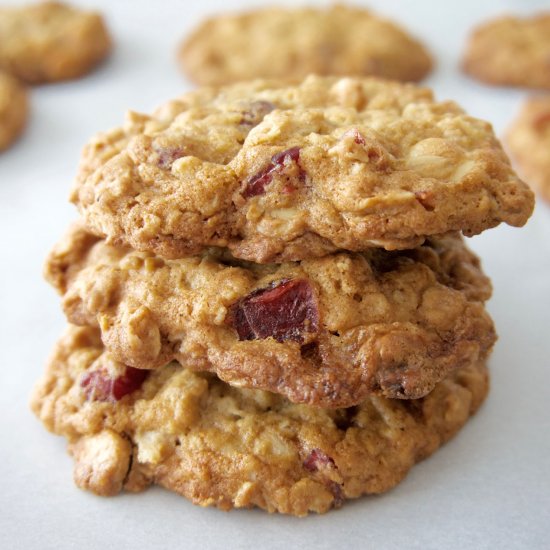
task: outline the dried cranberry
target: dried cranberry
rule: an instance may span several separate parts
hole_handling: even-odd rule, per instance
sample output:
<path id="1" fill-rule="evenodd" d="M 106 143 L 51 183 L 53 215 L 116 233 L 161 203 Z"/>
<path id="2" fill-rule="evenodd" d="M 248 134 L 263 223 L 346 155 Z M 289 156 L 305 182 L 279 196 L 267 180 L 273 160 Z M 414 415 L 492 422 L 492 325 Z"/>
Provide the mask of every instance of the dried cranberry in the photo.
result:
<path id="1" fill-rule="evenodd" d="M 311 472 L 314 472 L 328 468 L 336 468 L 334 460 L 327 455 L 320 449 L 316 448 L 317 449 L 313 449 L 303 463 L 305 469 Z"/>
<path id="2" fill-rule="evenodd" d="M 380 170 L 386 170 L 389 165 L 388 155 L 379 143 L 368 139 L 355 128 L 352 128 L 343 133 L 341 140 L 347 140 L 347 146 L 359 146 L 367 155 L 369 163 L 372 163 L 375 169 Z M 349 142 L 353 139 L 353 145 Z"/>
<path id="3" fill-rule="evenodd" d="M 243 192 L 243 196 L 246 198 L 263 194 L 265 191 L 265 186 L 271 183 L 274 174 L 284 172 L 285 168 L 294 162 L 299 167 L 300 147 L 294 147 L 278 153 L 273 156 L 269 164 L 263 169 L 249 179 Z M 303 181 L 305 177 L 304 173 L 300 168 L 299 175 L 299 180 Z"/>
<path id="4" fill-rule="evenodd" d="M 185 150 L 181 147 L 162 147 L 158 146 L 154 148 L 158 155 L 157 164 L 160 168 L 165 169 L 170 169 L 174 161 L 186 155 Z"/>
<path id="5" fill-rule="evenodd" d="M 303 463 L 304 468 L 311 473 L 321 472 L 321 480 L 324 479 L 324 483 L 327 488 L 332 494 L 334 498 L 333 504 L 335 507 L 339 507 L 343 504 L 345 497 L 342 485 L 333 480 L 331 480 L 327 470 L 336 470 L 337 467 L 333 459 L 324 453 L 321 449 L 315 448 L 310 453 Z M 326 475 L 322 474 L 323 470 Z"/>
<path id="6" fill-rule="evenodd" d="M 317 302 L 313 289 L 308 281 L 297 279 L 291 280 L 287 279 L 274 283 L 268 287 L 253 292 L 230 307 L 226 323 L 236 329 L 240 340 L 264 339 L 272 337 L 279 342 L 290 340 L 303 343 L 303 333 L 314 333 L 318 330 L 319 316 Z"/>
<path id="7" fill-rule="evenodd" d="M 124 372 L 120 375 L 113 377 L 104 369 L 101 369 L 87 373 L 82 379 L 80 384 L 88 400 L 99 401 L 117 401 L 126 395 L 140 388 L 148 375 L 149 371 L 126 366 Z"/>
<path id="8" fill-rule="evenodd" d="M 266 115 L 275 109 L 275 105 L 271 102 L 262 100 L 258 100 L 251 103 L 247 109 L 242 112 L 242 118 L 240 122 L 241 125 L 250 126 L 255 126 L 261 122 Z"/>
<path id="9" fill-rule="evenodd" d="M 290 184 L 287 184 L 283 187 L 282 192 L 284 194 L 291 194 L 296 191 L 296 187 Z"/>
<path id="10" fill-rule="evenodd" d="M 334 507 L 338 508 L 341 507 L 345 500 L 344 492 L 342 487 L 343 486 L 336 482 L 332 481 L 328 483 L 328 488 L 333 495 L 334 499 L 333 503 Z"/>
<path id="11" fill-rule="evenodd" d="M 346 131 L 342 136 L 342 138 L 346 138 L 349 137 L 353 138 L 355 143 L 359 145 L 365 145 L 366 141 L 364 137 L 356 128 L 352 128 L 352 129 Z"/>

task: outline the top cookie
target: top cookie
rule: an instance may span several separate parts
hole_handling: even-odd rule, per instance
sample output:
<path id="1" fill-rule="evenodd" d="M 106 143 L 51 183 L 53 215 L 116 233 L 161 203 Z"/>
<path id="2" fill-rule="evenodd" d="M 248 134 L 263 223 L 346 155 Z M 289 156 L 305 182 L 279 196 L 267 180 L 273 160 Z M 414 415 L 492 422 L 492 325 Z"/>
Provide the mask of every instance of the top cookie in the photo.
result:
<path id="1" fill-rule="evenodd" d="M 0 67 L 27 82 L 32 84 L 76 78 L 88 72 L 108 54 L 111 48 L 111 41 L 101 16 L 96 13 L 82 11 L 59 2 L 45 2 L 21 7 L 0 7 Z"/>
<path id="2" fill-rule="evenodd" d="M 428 236 L 458 230 L 469 236 L 504 222 L 516 226 L 523 225 L 531 214 L 534 199 L 528 187 L 516 177 L 489 123 L 468 116 L 453 102 L 436 102 L 428 89 L 376 79 L 309 77 L 298 86 L 261 80 L 218 89 L 209 88 L 192 92 L 158 110 L 153 116 L 130 114 L 126 126 L 98 136 L 85 148 L 72 200 L 77 203 L 91 229 L 113 241 L 171 258 L 197 253 L 206 246 L 230 247 L 234 256 L 260 263 L 290 261 L 322 256 L 339 249 L 359 251 L 374 247 L 401 249 L 417 247 Z"/>
<path id="3" fill-rule="evenodd" d="M 287 78 L 298 80 L 312 73 L 323 75 L 374 75 L 406 81 L 418 81 L 428 74 L 432 66 L 431 57 L 420 43 L 390 21 L 379 18 L 365 9 L 343 6 L 334 6 L 328 9 L 308 8 L 293 9 L 275 8 L 261 9 L 241 14 L 217 16 L 204 21 L 182 45 L 179 52 L 179 60 L 184 71 L 196 82 L 202 84 L 223 84 L 257 78 Z"/>
<path id="4" fill-rule="evenodd" d="M 550 11 L 527 18 L 512 16 L 501 17 L 487 22 L 475 29 L 470 38 L 463 62 L 463 67 L 465 71 L 480 80 L 491 84 L 550 89 Z"/>
<path id="5" fill-rule="evenodd" d="M 19 136 L 26 124 L 28 113 L 28 102 L 27 93 L 24 87 L 13 77 L 0 71 L 0 151 L 6 149 Z"/>
<path id="6" fill-rule="evenodd" d="M 550 202 L 550 96 L 542 96 L 528 99 L 524 104 L 518 116 L 507 132 L 506 142 L 514 160 L 518 163 L 519 171 L 525 175 L 526 180 L 539 192 L 544 199 Z"/>

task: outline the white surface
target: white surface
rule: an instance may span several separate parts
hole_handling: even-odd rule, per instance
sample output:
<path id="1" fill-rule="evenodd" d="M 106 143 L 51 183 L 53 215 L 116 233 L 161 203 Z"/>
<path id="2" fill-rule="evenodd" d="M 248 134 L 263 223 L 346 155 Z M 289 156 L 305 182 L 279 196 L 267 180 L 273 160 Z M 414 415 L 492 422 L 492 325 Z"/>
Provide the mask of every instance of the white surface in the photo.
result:
<path id="1" fill-rule="evenodd" d="M 196 507 L 180 497 L 156 488 L 142 494 L 102 499 L 76 489 L 71 481 L 72 461 L 66 454 L 64 441 L 47 433 L 28 410 L 28 396 L 64 323 L 57 295 L 41 280 L 42 259 L 76 213 L 66 200 L 81 147 L 93 132 L 119 124 L 126 108 L 148 111 L 157 104 L 191 87 L 178 73 L 173 51 L 181 36 L 206 13 L 247 6 L 253 2 L 203 0 L 199 2 L 89 0 L 105 12 L 117 43 L 113 58 L 97 72 L 79 81 L 33 89 L 31 123 L 22 141 L 0 157 L 0 222 L 1 232 L 0 307 L 0 545 L 1 549 L 200 548 L 311 548 L 315 550 L 349 548 L 465 549 L 550 548 L 548 534 L 550 515 L 550 416 L 547 409 L 550 349 L 550 208 L 540 205 L 526 228 L 519 230 L 502 226 L 473 239 L 470 244 L 482 255 L 486 271 L 493 277 L 495 293 L 489 307 L 501 336 L 491 362 L 493 377 L 491 396 L 484 407 L 458 437 L 430 459 L 415 468 L 400 486 L 384 496 L 363 498 L 325 516 L 297 520 L 254 510 L 228 513 Z M 483 18 L 506 10 L 526 13 L 550 4 L 544 1 L 495 2 L 472 0 L 458 2 L 373 0 L 370 5 L 402 22 L 424 39 L 437 57 L 438 67 L 428 83 L 434 86 L 439 97 L 456 99 L 473 114 L 492 121 L 500 134 L 526 94 L 520 91 L 492 89 L 472 82 L 457 71 L 457 62 L 469 27 Z"/>

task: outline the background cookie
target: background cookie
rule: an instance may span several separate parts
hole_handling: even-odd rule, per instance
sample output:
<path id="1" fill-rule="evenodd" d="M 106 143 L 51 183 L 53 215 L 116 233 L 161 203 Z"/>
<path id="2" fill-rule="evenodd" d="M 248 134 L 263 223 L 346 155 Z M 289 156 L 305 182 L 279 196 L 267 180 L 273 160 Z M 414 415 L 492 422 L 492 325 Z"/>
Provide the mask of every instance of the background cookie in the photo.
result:
<path id="1" fill-rule="evenodd" d="M 550 89 L 550 12 L 543 13 L 526 18 L 514 16 L 505 16 L 486 22 L 474 30 L 469 39 L 463 61 L 463 69 L 476 78 L 490 84 Z"/>
<path id="2" fill-rule="evenodd" d="M 516 177 L 489 123 L 467 116 L 454 102 L 436 102 L 428 90 L 409 85 L 369 78 L 362 79 L 310 77 L 296 87 L 279 82 L 257 81 L 219 89 L 200 89 L 164 106 L 151 117 L 131 114 L 125 127 L 97 136 L 85 149 L 73 198 L 92 230 L 115 241 L 172 258 L 200 252 L 206 246 L 228 246 L 236 257 L 258 262 L 287 261 L 321 256 L 338 249 L 361 251 L 373 246 L 400 250 L 420 245 L 426 236 L 458 230 L 469 236 L 504 222 L 517 226 L 525 224 L 533 208 L 533 193 Z"/>
<path id="3" fill-rule="evenodd" d="M 75 78 L 85 74 L 106 57 L 111 49 L 111 41 L 104 23 L 100 15 L 92 12 L 85 12 L 60 2 L 43 2 L 37 4 L 20 7 L 0 7 L 0 68 L 10 72 L 26 82 L 34 84 Z"/>
<path id="4" fill-rule="evenodd" d="M 288 514 L 304 515 L 310 512 L 324 512 L 348 499 L 388 490 L 400 481 L 415 462 L 427 457 L 458 431 L 483 402 L 488 389 L 487 371 L 483 363 L 458 370 L 423 399 L 407 401 L 371 397 L 352 409 L 327 410 L 292 404 L 280 396 L 266 392 L 233 388 L 211 376 L 198 374 L 175 364 L 168 365 L 140 380 L 134 379 L 125 366 L 115 362 L 103 349 L 98 332 L 90 328 L 70 328 L 57 347 L 42 381 L 37 385 L 32 402 L 32 408 L 48 429 L 67 438 L 75 461 L 74 478 L 77 485 L 101 495 L 112 495 L 123 489 L 138 491 L 155 482 L 181 494 L 200 505 L 214 505 L 224 509 L 255 506 Z"/>
<path id="5" fill-rule="evenodd" d="M 532 97 L 524 103 L 520 112 L 515 121 L 510 127 L 506 136 L 506 141 L 511 154 L 525 178 L 541 195 L 544 199 L 550 202 L 550 96 Z"/>
<path id="6" fill-rule="evenodd" d="M 493 323 L 482 305 L 491 293 L 490 283 L 481 271 L 478 260 L 455 235 L 436 239 L 417 249 L 404 252 L 389 252 L 376 249 L 364 254 L 337 254 L 298 263 L 257 265 L 214 254 L 166 261 L 146 253 L 113 247 L 77 227 L 55 248 L 46 265 L 46 276 L 63 295 L 63 308 L 72 324 L 100 326 L 106 347 L 119 361 L 141 369 L 159 368 L 174 359 L 193 369 L 213 371 L 228 383 L 281 393 L 291 400 L 326 407 L 354 406 L 371 393 L 387 397 L 416 398 L 426 395 L 448 372 L 486 357 L 495 340 Z"/>
<path id="7" fill-rule="evenodd" d="M 179 60 L 185 73 L 199 84 L 223 84 L 257 78 L 286 78 L 298 80 L 312 73 L 323 75 L 375 75 L 393 79 L 415 81 L 422 79 L 431 70 L 432 60 L 424 47 L 395 24 L 379 18 L 367 10 L 345 6 L 334 6 L 327 9 L 309 8 L 292 9 L 268 8 L 235 15 L 219 15 L 204 21 L 184 42 L 179 51 Z"/>
<path id="8" fill-rule="evenodd" d="M 28 101 L 27 92 L 23 86 L 14 78 L 0 70 L 0 151 L 6 149 L 21 133 L 25 127 L 28 115 Z"/>

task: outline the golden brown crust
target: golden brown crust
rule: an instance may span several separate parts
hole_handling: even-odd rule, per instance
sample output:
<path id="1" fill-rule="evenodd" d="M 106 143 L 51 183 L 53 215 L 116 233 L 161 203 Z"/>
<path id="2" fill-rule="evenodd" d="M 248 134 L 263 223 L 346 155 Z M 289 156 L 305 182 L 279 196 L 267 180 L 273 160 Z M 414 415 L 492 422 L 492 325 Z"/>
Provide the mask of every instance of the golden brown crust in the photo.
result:
<path id="1" fill-rule="evenodd" d="M 327 9 L 311 8 L 288 9 L 271 7 L 234 15 L 218 15 L 203 22 L 181 45 L 178 56 L 182 70 L 199 84 L 218 85 L 259 78 L 285 78 L 298 80 L 310 74 L 354 76 L 371 75 L 406 81 L 419 81 L 429 73 L 433 63 L 431 57 L 421 43 L 393 23 L 378 17 L 369 11 L 361 8 L 336 5 Z"/>
<path id="2" fill-rule="evenodd" d="M 550 96 L 532 97 L 525 101 L 516 119 L 509 129 L 506 136 L 506 143 L 513 159 L 517 162 L 519 170 L 524 176 L 526 180 L 544 199 L 550 203 Z"/>
<path id="3" fill-rule="evenodd" d="M 119 360 L 140 369 L 159 368 L 173 359 L 195 370 L 210 370 L 231 384 L 280 392 L 292 401 L 328 407 L 354 406 L 371 393 L 394 398 L 417 398 L 427 394 L 448 372 L 486 357 L 496 338 L 493 325 L 482 304 L 491 294 L 490 282 L 481 271 L 479 261 L 455 234 L 443 237 L 411 251 L 389 252 L 375 248 L 364 254 L 340 253 L 303 262 L 263 265 L 239 261 L 220 251 L 178 260 L 163 260 L 148 253 L 112 246 L 90 235 L 84 228 L 76 225 L 52 252 L 46 265 L 46 277 L 63 295 L 63 308 L 72 324 L 100 326 L 106 347 Z M 296 283 L 297 300 L 266 312 L 260 305 L 242 312 L 247 299 L 274 288 L 282 288 L 288 281 Z M 274 326 L 288 315 L 284 335 Z M 248 319 L 259 315 L 259 325 L 250 329 Z M 306 320 L 296 321 L 304 311 Z M 260 333 L 248 334 L 259 326 Z"/>
<path id="4" fill-rule="evenodd" d="M 323 513 L 351 498 L 387 491 L 401 481 L 413 464 L 427 457 L 457 432 L 482 403 L 488 391 L 488 372 L 482 363 L 455 371 L 425 398 L 409 401 L 371 397 L 352 409 L 325 410 L 291 403 L 282 397 L 266 392 L 233 388 L 209 375 L 197 374 L 174 363 L 152 372 L 141 388 L 116 402 L 87 400 L 81 384 L 84 376 L 97 368 L 122 369 L 104 350 L 96 329 L 71 327 L 57 346 L 44 377 L 36 387 L 32 401 L 32 409 L 49 430 L 68 439 L 70 452 L 75 459 L 75 483 L 100 495 L 114 494 L 122 489 L 139 492 L 154 482 L 181 494 L 199 505 L 214 505 L 223 509 L 258 506 L 267 510 L 301 516 L 311 512 Z"/>
<path id="5" fill-rule="evenodd" d="M 542 12 L 536 15 L 525 18 L 510 15 L 497 18 L 483 23 L 473 31 L 468 42 L 462 65 L 465 72 L 484 82 L 491 84 L 546 89 L 550 89 L 550 12 Z"/>
<path id="6" fill-rule="evenodd" d="M 23 86 L 14 78 L 8 74 L 0 71 L 0 152 L 8 147 L 19 137 L 26 125 L 28 114 L 28 99 L 27 92 Z"/>
<path id="7" fill-rule="evenodd" d="M 111 49 L 112 43 L 102 17 L 96 13 L 83 11 L 60 2 L 51 1 L 18 7 L 0 7 L 0 67 L 28 83 L 35 84 L 76 78 L 87 73 L 107 56 Z"/>
<path id="8" fill-rule="evenodd" d="M 223 88 L 198 90 L 168 104 L 151 117 L 132 114 L 125 127 L 97 137 L 85 149 L 73 197 L 91 230 L 112 240 L 171 259 L 197 253 L 209 246 L 229 247 L 236 257 L 262 263 L 290 261 L 319 257 L 339 249 L 359 251 L 374 247 L 393 249 L 415 248 L 427 237 L 456 230 L 472 236 L 503 221 L 516 227 L 524 224 L 533 210 L 533 196 L 527 186 L 516 177 L 489 124 L 468 116 L 453 102 L 436 103 L 427 89 L 375 79 L 345 79 L 310 77 L 299 85 L 259 81 Z"/>

